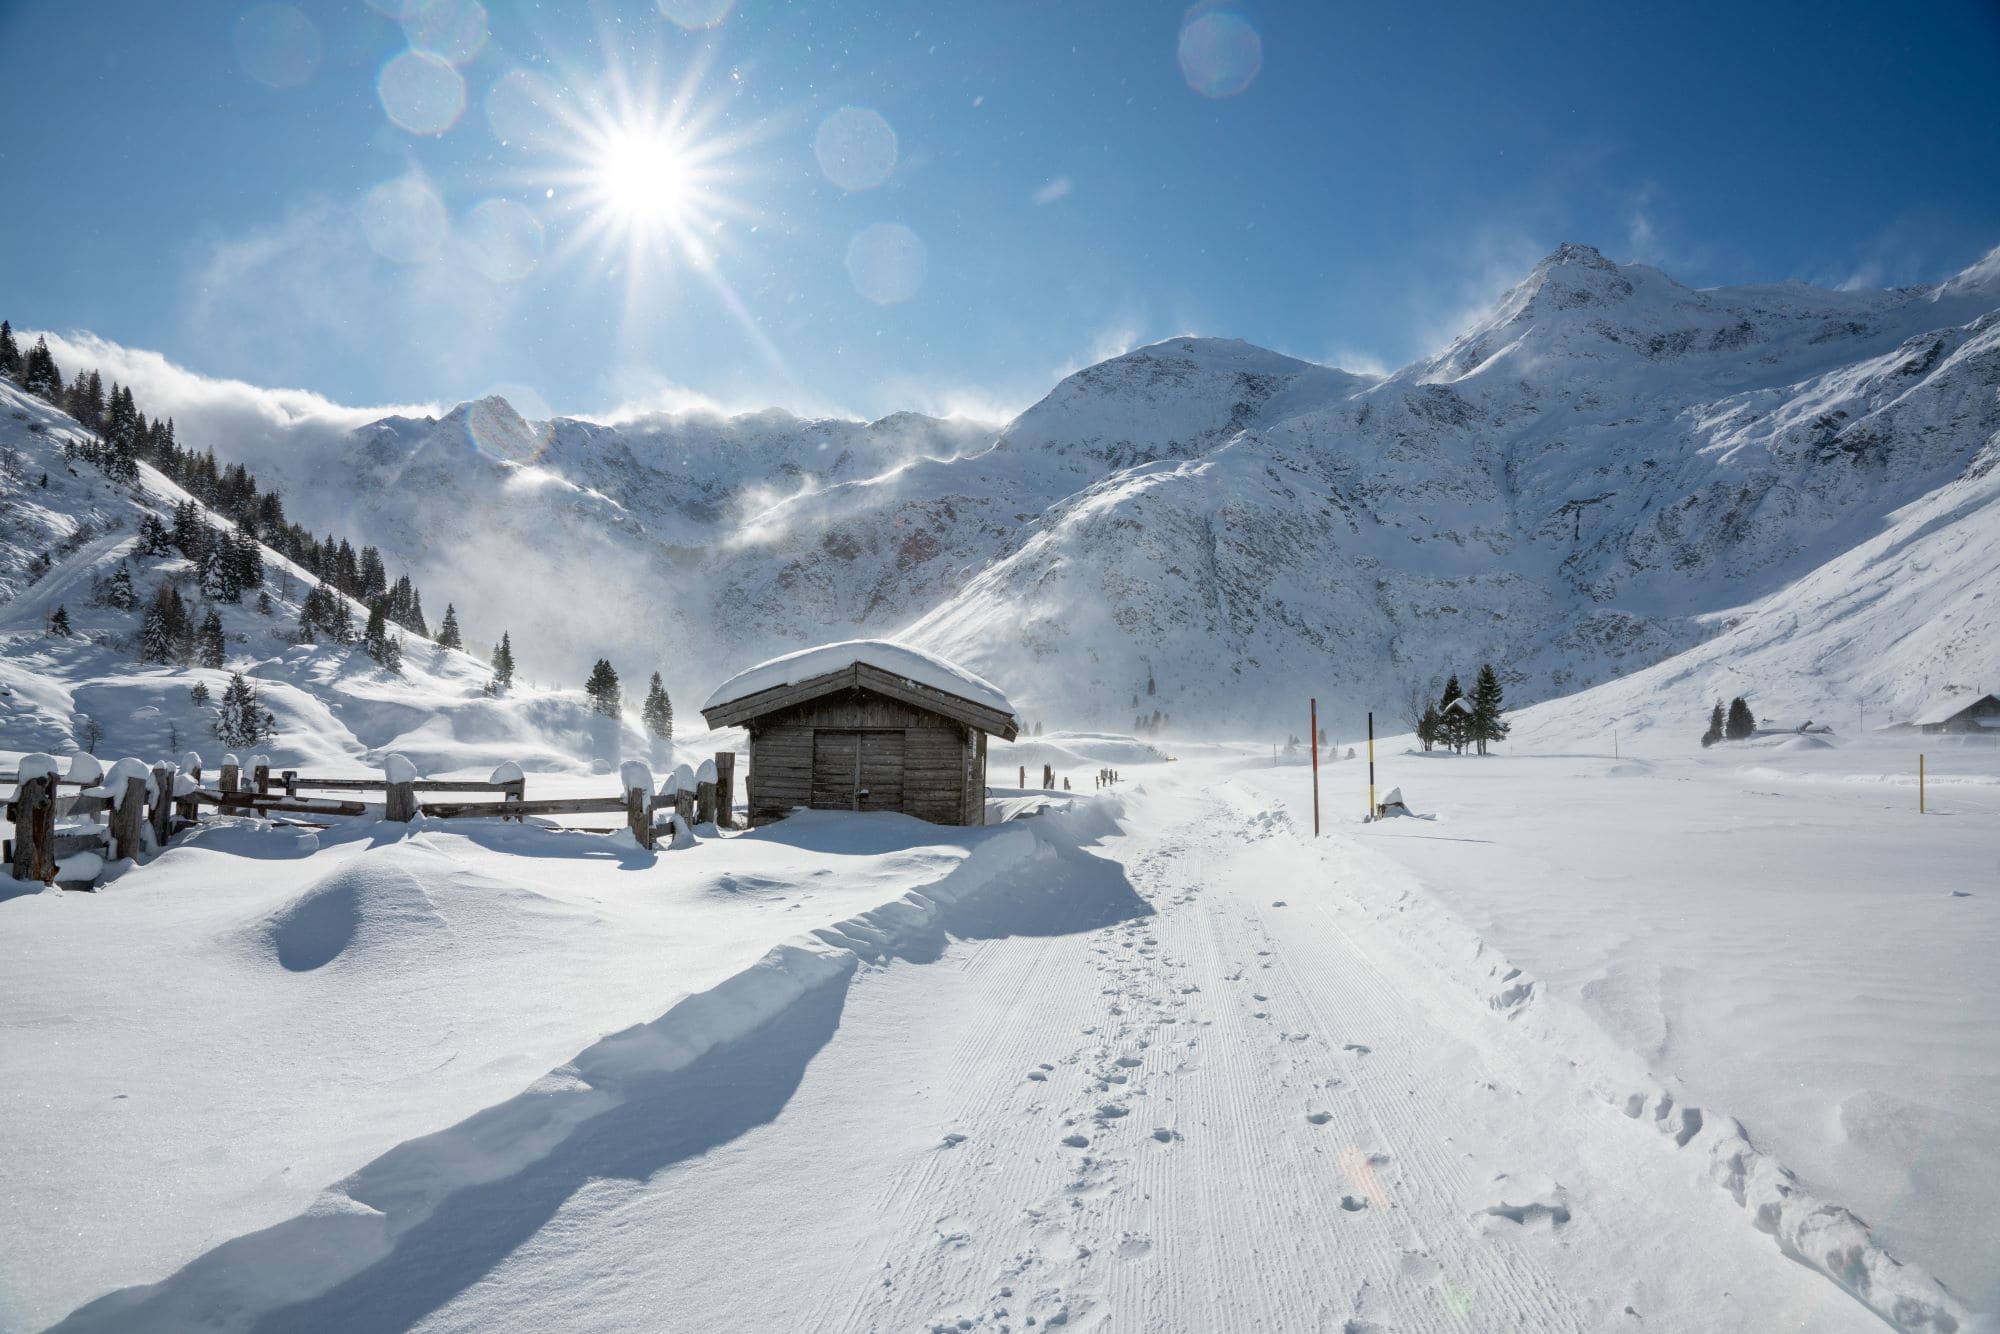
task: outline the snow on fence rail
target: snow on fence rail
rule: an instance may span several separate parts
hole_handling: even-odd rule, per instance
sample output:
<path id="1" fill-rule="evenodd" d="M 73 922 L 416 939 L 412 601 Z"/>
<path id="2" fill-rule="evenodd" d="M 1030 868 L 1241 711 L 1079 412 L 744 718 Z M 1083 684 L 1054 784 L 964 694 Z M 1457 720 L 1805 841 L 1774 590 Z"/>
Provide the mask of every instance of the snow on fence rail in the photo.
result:
<path id="1" fill-rule="evenodd" d="M 53 757 L 27 755 L 17 775 L 0 777 L 17 788 L 4 810 L 16 834 L 4 844 L 4 859 L 14 878 L 82 890 L 94 889 L 108 862 L 141 860 L 161 850 L 174 834 L 198 825 L 203 805 L 225 814 L 362 816 L 377 808 L 390 821 L 495 817 L 505 820 L 585 814 L 625 815 L 625 826 L 644 849 L 688 846 L 694 824 L 733 825 L 735 755 L 724 751 L 695 771 L 683 764 L 655 792 L 647 766 L 631 761 L 622 767 L 618 796 L 528 800 L 525 778 L 518 766 L 504 763 L 488 781 L 422 779 L 401 755 L 387 756 L 381 778 L 318 778 L 287 769 L 274 774 L 268 758 L 255 755 L 246 770 L 235 755 L 224 756 L 214 786 L 204 786 L 200 758 L 190 752 L 180 765 L 121 759 L 106 774 L 90 755 L 72 756 L 69 775 L 58 776 Z M 498 800 L 433 800 L 429 794 L 497 794 Z"/>

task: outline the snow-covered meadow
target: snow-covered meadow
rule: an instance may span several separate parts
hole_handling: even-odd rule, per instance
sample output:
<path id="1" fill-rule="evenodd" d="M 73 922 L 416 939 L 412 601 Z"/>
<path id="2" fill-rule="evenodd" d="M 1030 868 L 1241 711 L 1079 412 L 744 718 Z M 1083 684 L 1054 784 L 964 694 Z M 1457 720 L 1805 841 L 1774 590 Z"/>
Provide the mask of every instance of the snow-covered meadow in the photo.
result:
<path id="1" fill-rule="evenodd" d="M 1425 817 L 1363 824 L 1364 761 L 1322 763 L 1323 836 L 1312 840 L 1309 766 L 1253 743 L 1155 747 L 1114 735 L 1056 734 L 993 747 L 993 779 L 1051 762 L 1072 792 L 995 794 L 1015 822 L 951 831 L 894 816 L 817 813 L 648 855 L 626 837 L 484 823 L 341 821 L 316 832 L 218 821 L 96 895 L 28 894 L 0 901 L 0 1130 L 17 1149 L 0 1166 L 0 1326 L 92 1329 L 929 1327 L 1376 1328 L 1941 1329 L 1993 1308 L 2000 995 L 1988 963 L 2000 941 L 1992 820 L 2000 811 L 2000 750 L 1929 746 L 1928 815 L 1916 814 L 1914 738 L 1805 749 L 1768 741 L 1611 757 L 1608 744 L 1455 759 L 1382 742 L 1377 773 Z"/>

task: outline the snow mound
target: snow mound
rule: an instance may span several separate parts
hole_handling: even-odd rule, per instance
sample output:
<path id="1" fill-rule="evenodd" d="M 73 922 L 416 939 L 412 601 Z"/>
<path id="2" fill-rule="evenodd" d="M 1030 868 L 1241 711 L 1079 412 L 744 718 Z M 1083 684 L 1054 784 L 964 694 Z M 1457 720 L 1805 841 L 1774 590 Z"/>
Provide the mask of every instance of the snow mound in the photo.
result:
<path id="1" fill-rule="evenodd" d="M 416 781 L 418 776 L 416 768 L 412 762 L 399 753 L 391 753 L 384 758 L 383 767 L 386 781 L 391 784 L 402 784 Z"/>
<path id="2" fill-rule="evenodd" d="M 444 922 L 419 879 L 406 868 L 384 860 L 364 857 L 326 875 L 295 899 L 266 918 L 256 932 L 259 941 L 288 972 L 310 972 L 342 959 L 362 965 L 370 953 L 413 935 L 442 929 Z"/>
<path id="3" fill-rule="evenodd" d="M 703 712 L 763 691 L 808 680 L 860 663 L 865 664 L 1006 714 L 1019 722 L 1018 714 L 1003 692 L 990 682 L 941 657 L 909 645 L 886 640 L 859 639 L 823 645 L 766 660 L 728 679 L 709 696 L 702 706 Z"/>

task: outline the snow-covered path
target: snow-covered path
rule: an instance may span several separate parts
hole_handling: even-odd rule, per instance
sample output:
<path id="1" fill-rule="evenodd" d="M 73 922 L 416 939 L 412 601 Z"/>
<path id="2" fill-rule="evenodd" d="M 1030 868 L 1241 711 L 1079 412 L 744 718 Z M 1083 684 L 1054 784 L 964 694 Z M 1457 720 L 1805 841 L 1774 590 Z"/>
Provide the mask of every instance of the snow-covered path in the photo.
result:
<path id="1" fill-rule="evenodd" d="M 1286 816 L 1234 780 L 1175 776 L 1130 793 L 1122 831 L 1062 868 L 1061 891 L 1130 910 L 1098 930 L 983 938 L 976 925 L 934 962 L 870 967 L 856 981 L 802 1074 L 781 1075 L 774 1118 L 641 1179 L 604 1175 L 583 1185 L 476 1279 L 421 1305 L 425 1328 L 797 1328 L 1426 1329 L 1845 1330 L 1881 1324 L 1824 1277 L 1786 1259 L 1706 1173 L 1707 1155 L 1607 1101 L 1547 1033 L 1432 965 L 1400 909 L 1394 869 L 1339 837 L 1308 846 Z M 768 1089 L 768 1078 L 749 1068 L 687 1093 L 694 1101 Z M 306 1320 L 363 1313 L 317 1307 Z"/>

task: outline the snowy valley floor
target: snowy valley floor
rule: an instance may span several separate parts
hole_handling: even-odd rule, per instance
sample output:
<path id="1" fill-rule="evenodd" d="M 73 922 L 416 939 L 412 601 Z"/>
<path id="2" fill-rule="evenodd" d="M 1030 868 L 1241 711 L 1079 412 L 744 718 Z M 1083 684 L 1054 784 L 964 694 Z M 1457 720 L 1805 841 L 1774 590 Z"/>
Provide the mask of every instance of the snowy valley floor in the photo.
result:
<path id="1" fill-rule="evenodd" d="M 1875 758 L 1396 760 L 1387 773 L 1439 819 L 1366 826 L 1330 817 L 1345 770 L 1328 773 L 1328 836 L 1313 844 L 1301 767 L 1266 768 L 1220 748 L 1138 771 L 1113 795 L 984 832 L 937 831 L 894 817 L 815 816 L 663 857 L 578 855 L 573 835 L 425 830 L 399 842 L 366 825 L 262 862 L 247 831 L 181 850 L 94 897 L 39 895 L 0 902 L 5 1164 L 0 1167 L 0 1323 L 85 1329 L 555 1329 L 1714 1330 L 1951 1328 L 1991 1283 L 1997 1025 L 1991 818 L 2000 808 L 1993 758 L 1960 765 L 1938 821 L 1913 828 L 1895 784 L 1855 781 Z M 1859 1245 L 1859 1224 L 1821 1199 L 1854 1207 L 1910 1269 Z"/>

